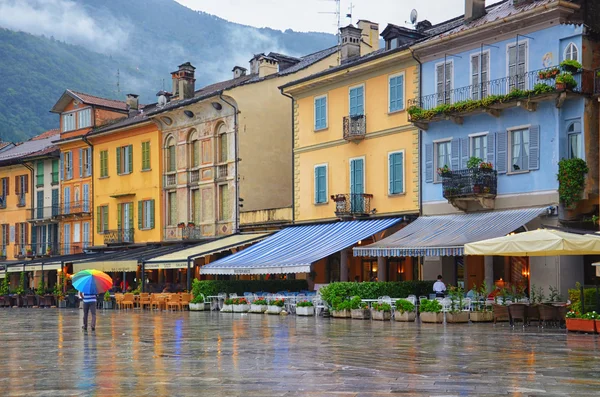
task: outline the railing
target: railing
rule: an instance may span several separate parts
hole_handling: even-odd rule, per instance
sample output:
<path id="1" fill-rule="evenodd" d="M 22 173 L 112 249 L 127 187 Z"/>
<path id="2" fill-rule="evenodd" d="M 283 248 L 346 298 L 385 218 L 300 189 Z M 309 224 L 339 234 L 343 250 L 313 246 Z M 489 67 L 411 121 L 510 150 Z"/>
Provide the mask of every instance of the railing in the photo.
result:
<path id="1" fill-rule="evenodd" d="M 330 196 L 336 205 L 335 214 L 339 217 L 344 217 L 367 216 L 371 214 L 370 202 L 373 196 L 370 194 L 362 194 L 352 193 L 350 194 L 338 194 Z"/>
<path id="2" fill-rule="evenodd" d="M 192 171 L 188 171 L 188 183 L 191 184 L 198 184 L 200 180 L 200 170 L 190 170 Z"/>
<path id="3" fill-rule="evenodd" d="M 483 82 L 479 84 L 465 86 L 428 95 L 412 99 L 407 102 L 409 107 L 415 106 L 425 110 L 430 110 L 444 104 L 454 104 L 466 101 L 476 101 L 491 96 L 502 96 L 507 95 L 516 90 L 529 91 L 535 91 L 537 87 L 540 94 L 545 92 L 539 91 L 540 86 L 536 87 L 539 84 L 544 84 L 555 89 L 556 85 L 554 76 L 559 67 L 551 67 L 544 69 L 536 70 L 513 76 L 509 76 L 498 79 Z M 576 82 L 576 87 L 569 88 L 572 91 L 587 94 L 591 94 L 593 89 L 594 75 L 592 71 L 588 70 L 583 70 L 572 75 Z"/>
<path id="4" fill-rule="evenodd" d="M 4 244 L 0 244 L 0 259 L 1 257 L 4 261 L 7 257 L 7 246 Z"/>
<path id="5" fill-rule="evenodd" d="M 91 206 L 89 201 L 77 201 L 75 202 L 65 202 L 60 204 L 60 209 L 55 216 L 59 216 L 78 215 L 87 214 L 91 213 Z"/>
<path id="6" fill-rule="evenodd" d="M 60 205 L 52 205 L 54 206 L 41 207 L 37 207 L 29 209 L 32 213 L 32 215 L 28 221 L 39 221 L 51 219 L 59 215 L 60 209 Z"/>
<path id="7" fill-rule="evenodd" d="M 202 228 L 198 226 L 186 226 L 182 227 L 174 226 L 169 226 L 164 228 L 164 237 L 165 241 L 193 240 L 198 240 L 202 238 Z"/>
<path id="8" fill-rule="evenodd" d="M 58 253 L 54 254 L 54 253 L 51 255 L 65 255 L 80 254 L 84 252 L 91 244 L 90 242 L 83 242 L 79 243 L 63 244 L 58 246 Z"/>
<path id="9" fill-rule="evenodd" d="M 18 193 L 17 196 L 18 201 L 17 204 L 18 207 L 22 207 L 26 205 L 26 193 Z"/>
<path id="10" fill-rule="evenodd" d="M 343 119 L 343 138 L 346 140 L 357 140 L 364 139 L 366 132 L 366 115 L 357 115 L 355 116 L 345 116 Z"/>
<path id="11" fill-rule="evenodd" d="M 226 179 L 228 176 L 228 166 L 227 164 L 223 164 L 221 165 L 217 165 L 216 168 L 216 178 L 219 179 Z"/>
<path id="12" fill-rule="evenodd" d="M 479 197 L 481 196 L 490 197 L 495 197 L 497 193 L 497 172 L 493 170 L 475 168 L 473 169 L 464 169 L 450 172 L 442 175 L 442 186 L 444 198 L 451 200 L 461 198 Z"/>
<path id="13" fill-rule="evenodd" d="M 169 188 L 176 187 L 177 185 L 177 174 L 175 173 L 171 174 L 164 175 L 164 186 L 165 188 Z"/>
<path id="14" fill-rule="evenodd" d="M 134 229 L 117 229 L 115 230 L 108 230 L 104 232 L 104 244 L 106 245 L 113 244 L 134 243 Z"/>
<path id="15" fill-rule="evenodd" d="M 31 252 L 28 252 L 28 246 L 30 245 L 23 243 L 16 243 L 14 246 L 14 257 L 17 258 L 24 258 Z"/>

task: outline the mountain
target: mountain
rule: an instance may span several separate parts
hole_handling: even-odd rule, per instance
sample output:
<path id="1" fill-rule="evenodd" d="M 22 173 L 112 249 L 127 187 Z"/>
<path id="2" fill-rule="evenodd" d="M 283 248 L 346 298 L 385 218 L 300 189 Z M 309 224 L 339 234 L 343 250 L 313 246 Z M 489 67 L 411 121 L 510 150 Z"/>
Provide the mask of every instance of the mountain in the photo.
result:
<path id="1" fill-rule="evenodd" d="M 0 9 L 0 14 L 12 14 L 11 18 L 0 18 L 0 138 L 5 141 L 19 141 L 58 126 L 58 117 L 48 112 L 65 88 L 116 99 L 124 99 L 126 93 L 139 93 L 141 101 L 147 103 L 155 102 L 155 93 L 162 89 L 171 90 L 170 72 L 183 62 L 190 61 L 196 68 L 197 87 L 230 78 L 233 65 L 247 66 L 249 59 L 256 53 L 273 51 L 294 56 L 305 55 L 336 44 L 336 36 L 323 33 L 306 33 L 250 27 L 229 22 L 223 19 L 187 8 L 172 0 L 80 0 L 76 3 L 66 0 L 8 0 L 10 9 Z M 21 22 L 20 14 L 28 16 L 28 23 Z"/>

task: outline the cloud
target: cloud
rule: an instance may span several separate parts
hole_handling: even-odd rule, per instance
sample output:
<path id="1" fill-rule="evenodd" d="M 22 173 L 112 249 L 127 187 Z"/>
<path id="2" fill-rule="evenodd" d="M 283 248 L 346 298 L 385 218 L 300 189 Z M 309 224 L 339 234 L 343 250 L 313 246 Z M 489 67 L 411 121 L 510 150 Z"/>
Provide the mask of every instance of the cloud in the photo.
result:
<path id="1" fill-rule="evenodd" d="M 37 35 L 52 36 L 57 39 L 68 43 L 91 47 L 95 51 L 104 53 L 117 52 L 124 47 L 128 40 L 129 30 L 126 25 L 114 20 L 99 24 L 88 14 L 83 6 L 71 0 L 0 0 L 0 26 L 13 30 L 21 31 Z"/>

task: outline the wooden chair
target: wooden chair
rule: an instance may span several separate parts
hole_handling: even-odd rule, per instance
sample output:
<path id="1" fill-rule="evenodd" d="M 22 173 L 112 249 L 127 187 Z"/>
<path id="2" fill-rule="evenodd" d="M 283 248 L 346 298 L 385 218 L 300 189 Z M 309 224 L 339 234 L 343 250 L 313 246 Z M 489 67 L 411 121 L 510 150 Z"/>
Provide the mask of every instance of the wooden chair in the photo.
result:
<path id="1" fill-rule="evenodd" d="M 122 309 L 122 303 L 124 298 L 124 294 L 122 293 L 115 293 L 115 304 L 117 309 Z"/>
<path id="2" fill-rule="evenodd" d="M 183 310 L 186 306 L 189 310 L 189 304 L 191 300 L 191 294 L 189 293 L 183 293 L 182 295 L 181 293 L 180 309 Z"/>
<path id="3" fill-rule="evenodd" d="M 166 303 L 167 308 L 170 310 L 175 307 L 178 311 L 179 310 L 181 309 L 181 295 L 177 294 L 170 294 Z"/>
<path id="4" fill-rule="evenodd" d="M 125 293 L 121 305 L 124 307 L 122 308 L 127 308 L 131 307 L 131 309 L 134 309 L 134 295 L 131 293 Z"/>
<path id="5" fill-rule="evenodd" d="M 151 308 L 151 301 L 150 294 L 148 293 L 140 293 L 139 303 L 139 307 L 142 309 L 146 308 L 144 307 L 147 306 L 149 307 L 147 308 Z"/>

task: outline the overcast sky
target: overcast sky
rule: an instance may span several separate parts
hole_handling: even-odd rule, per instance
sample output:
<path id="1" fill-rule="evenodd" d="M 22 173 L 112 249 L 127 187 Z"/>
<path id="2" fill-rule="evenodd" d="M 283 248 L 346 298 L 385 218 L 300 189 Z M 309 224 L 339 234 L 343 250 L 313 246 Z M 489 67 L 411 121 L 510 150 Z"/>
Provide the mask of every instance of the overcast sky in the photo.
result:
<path id="1" fill-rule="evenodd" d="M 332 13 L 336 10 L 335 0 L 181 0 L 175 0 L 190 8 L 218 16 L 227 20 L 256 27 L 268 27 L 281 30 L 290 28 L 296 31 L 315 31 L 335 33 L 337 24 L 335 15 L 326 13 Z M 432 24 L 464 14 L 464 0 L 341 0 L 342 27 L 346 25 L 351 21 L 344 16 L 349 12 L 351 2 L 353 6 L 352 21 L 355 22 L 359 19 L 366 19 L 380 24 L 380 31 L 389 23 L 408 26 L 410 11 L 414 8 L 418 10 L 419 20 L 428 19 Z M 487 5 L 494 3 L 499 0 L 486 0 Z"/>

